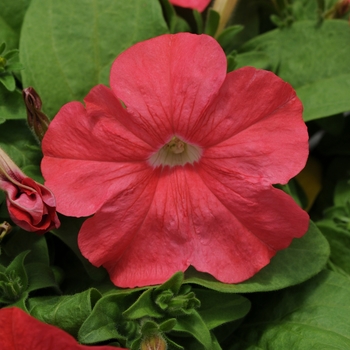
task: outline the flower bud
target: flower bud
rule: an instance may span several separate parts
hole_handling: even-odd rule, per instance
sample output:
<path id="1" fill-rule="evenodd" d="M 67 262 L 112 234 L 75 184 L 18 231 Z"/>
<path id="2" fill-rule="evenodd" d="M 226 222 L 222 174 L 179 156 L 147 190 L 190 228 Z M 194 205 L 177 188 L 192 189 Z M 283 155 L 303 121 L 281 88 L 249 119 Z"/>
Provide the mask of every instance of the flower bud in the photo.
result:
<path id="1" fill-rule="evenodd" d="M 0 243 L 4 237 L 12 230 L 12 226 L 7 222 L 5 220 L 4 222 L 0 224 Z"/>
<path id="2" fill-rule="evenodd" d="M 37 93 L 34 88 L 30 87 L 24 89 L 22 93 L 26 107 L 27 115 L 27 119 L 29 127 L 33 133 L 37 138 L 40 143 L 44 136 L 44 135 L 48 128 L 50 121 L 46 115 L 41 111 L 42 105 L 42 101 Z"/>
<path id="3" fill-rule="evenodd" d="M 23 173 L 0 147 L 0 188 L 6 192 L 6 201 L 10 217 L 15 224 L 27 231 L 43 234 L 53 228 L 58 228 L 60 224 L 56 211 L 56 203 L 54 195 L 49 189 L 30 178 Z"/>
<path id="4" fill-rule="evenodd" d="M 140 350 L 166 350 L 167 348 L 167 344 L 163 337 L 159 334 L 155 334 L 148 336 L 142 340 L 140 348 Z"/>

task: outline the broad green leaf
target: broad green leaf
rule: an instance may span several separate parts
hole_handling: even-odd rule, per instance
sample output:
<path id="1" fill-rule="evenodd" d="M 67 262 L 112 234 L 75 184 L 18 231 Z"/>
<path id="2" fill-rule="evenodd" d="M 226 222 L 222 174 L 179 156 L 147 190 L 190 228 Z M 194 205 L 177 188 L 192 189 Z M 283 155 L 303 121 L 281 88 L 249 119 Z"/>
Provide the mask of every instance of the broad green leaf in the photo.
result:
<path id="1" fill-rule="evenodd" d="M 24 87 L 33 86 L 42 98 L 44 111 L 52 118 L 63 104 L 73 100 L 82 100 L 91 88 L 99 83 L 108 84 L 111 64 L 119 53 L 138 42 L 167 32 L 167 28 L 164 20 L 159 2 L 155 0 L 116 0 L 107 2 L 103 0 L 86 0 L 78 1 L 62 0 L 58 1 L 52 0 L 32 0 L 23 24 L 20 46 L 20 60 L 25 68 L 22 73 Z"/>
<path id="2" fill-rule="evenodd" d="M 15 90 L 16 86 L 15 80 L 13 75 L 10 73 L 0 73 L 0 82 L 8 91 L 12 92 Z"/>
<path id="3" fill-rule="evenodd" d="M 80 327 L 90 314 L 96 302 L 100 299 L 101 295 L 96 289 L 89 289 L 87 291 L 73 295 L 66 295 L 58 297 L 44 297 L 30 298 L 28 302 L 28 308 L 32 316 L 44 322 L 58 327 L 76 337 Z"/>
<path id="4" fill-rule="evenodd" d="M 23 19 L 31 0 L 15 0 L 17 1 L 9 0 L 1 0 L 0 5 L 0 18 L 17 36 L 17 40 L 18 40 Z"/>
<path id="5" fill-rule="evenodd" d="M 236 336 L 232 340 L 230 350 L 292 350 L 327 349 L 346 350 L 350 348 L 350 305 L 349 301 L 350 291 L 350 279 L 333 272 L 325 270 L 312 279 L 300 285 L 278 292 L 261 294 L 252 299 L 254 307 L 252 313 L 236 332 Z"/>
<path id="6" fill-rule="evenodd" d="M 26 119 L 27 118 L 25 107 L 21 93 L 15 90 L 16 91 L 11 92 L 6 89 L 4 85 L 0 83 L 0 119 L 4 121 L 8 119 Z"/>
<path id="7" fill-rule="evenodd" d="M 107 341 L 112 339 L 125 340 L 128 333 L 132 333 L 134 321 L 130 321 L 128 324 L 124 324 L 125 327 L 120 328 L 120 324 L 123 320 L 122 315 L 123 310 L 127 307 L 129 299 L 127 295 L 110 294 L 102 297 L 97 303 L 89 316 L 82 325 L 78 334 L 78 340 L 82 343 L 87 344 L 91 344 L 99 342 Z M 125 297 L 127 301 L 123 303 Z"/>
<path id="8" fill-rule="evenodd" d="M 193 289 L 197 298 L 201 301 L 201 307 L 197 310 L 209 330 L 213 329 L 223 324 L 241 319 L 250 311 L 250 304 L 249 300 L 242 296 L 234 294 L 225 294 L 211 290 L 201 289 Z"/>
<path id="9" fill-rule="evenodd" d="M 58 286 L 53 272 L 49 266 L 45 264 L 41 263 L 32 263 L 24 265 L 28 276 L 29 284 L 27 291 L 29 292 L 45 288 L 54 288 L 56 292 L 59 292 L 59 288 Z"/>
<path id="10" fill-rule="evenodd" d="M 235 59 L 236 59 L 237 64 L 235 68 L 236 69 L 246 66 L 251 66 L 260 69 L 268 69 L 270 66 L 270 59 L 268 55 L 266 53 L 257 51 L 253 51 L 251 52 L 241 53 L 236 55 Z"/>
<path id="11" fill-rule="evenodd" d="M 335 265 L 350 276 L 350 230 L 348 231 L 336 226 L 332 220 L 323 220 L 317 223 L 318 228 L 319 228 L 328 241 L 331 249 L 330 262 Z"/>
<path id="12" fill-rule="evenodd" d="M 185 274 L 185 282 L 198 284 L 208 288 L 222 292 L 233 293 L 241 293 L 277 290 L 300 283 L 310 278 L 322 270 L 326 263 L 329 256 L 329 246 L 327 241 L 312 221 L 310 225 L 308 232 L 301 239 L 294 239 L 291 245 L 287 248 L 278 252 L 268 265 L 247 281 L 237 284 L 226 284 L 218 282 L 210 275 L 198 272 L 193 269 L 189 269 Z"/>
<path id="13" fill-rule="evenodd" d="M 339 75 L 313 82 L 296 89 L 298 97 L 303 101 L 304 109 L 304 120 L 308 121 L 346 111 L 350 109 L 349 95 L 350 89 L 350 74 L 339 74 Z"/>
<path id="14" fill-rule="evenodd" d="M 17 48 L 18 46 L 18 36 L 14 29 L 11 28 L 1 15 L 1 11 L 0 14 L 0 34 L 1 32 L 0 41 L 0 45 L 2 42 L 6 42 L 7 47 L 11 49 L 13 48 Z"/>
<path id="15" fill-rule="evenodd" d="M 304 105 L 304 120 L 307 121 L 328 116 L 350 110 L 350 83 L 349 79 L 350 71 L 349 59 L 350 55 L 350 28 L 347 22 L 342 20 L 327 20 L 322 23 L 306 20 L 293 23 L 290 27 L 274 30 L 258 36 L 247 43 L 242 48 L 243 52 L 256 51 L 261 51 L 270 56 L 273 70 L 283 79 L 290 83 L 296 90 Z"/>
<path id="16" fill-rule="evenodd" d="M 0 125 L 0 146 L 9 156 L 16 164 L 20 168 L 31 165 L 35 165 L 38 168 L 42 157 L 42 153 L 30 131 L 25 121 L 19 120 L 9 120 L 4 123 Z"/>

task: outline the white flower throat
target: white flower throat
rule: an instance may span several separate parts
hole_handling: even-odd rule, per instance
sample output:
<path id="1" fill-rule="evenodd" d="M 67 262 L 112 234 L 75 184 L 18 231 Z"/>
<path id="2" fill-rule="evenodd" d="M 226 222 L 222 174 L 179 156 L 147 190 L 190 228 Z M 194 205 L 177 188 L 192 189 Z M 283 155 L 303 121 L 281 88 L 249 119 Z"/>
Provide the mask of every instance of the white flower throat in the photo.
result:
<path id="1" fill-rule="evenodd" d="M 155 167 L 160 166 L 173 166 L 184 165 L 188 163 L 192 164 L 200 159 L 202 152 L 201 148 L 197 146 L 186 143 L 176 136 L 173 136 L 172 139 L 148 159 L 151 165 Z"/>

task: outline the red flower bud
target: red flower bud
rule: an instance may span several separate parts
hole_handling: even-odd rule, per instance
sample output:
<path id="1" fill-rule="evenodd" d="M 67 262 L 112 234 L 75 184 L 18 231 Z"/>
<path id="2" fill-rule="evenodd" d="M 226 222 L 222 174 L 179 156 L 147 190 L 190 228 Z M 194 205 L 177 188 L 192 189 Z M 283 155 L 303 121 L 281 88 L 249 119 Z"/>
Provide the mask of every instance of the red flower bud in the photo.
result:
<path id="1" fill-rule="evenodd" d="M 8 210 L 11 218 L 15 224 L 27 231 L 43 234 L 53 228 L 58 228 L 60 224 L 56 211 L 56 203 L 54 195 L 49 189 L 30 178 L 23 173 L 0 147 L 0 189 L 4 190 L 7 194 L 6 199 Z"/>
<path id="2" fill-rule="evenodd" d="M 37 137 L 40 143 L 44 136 L 44 135 L 48 128 L 50 121 L 46 115 L 41 111 L 42 105 L 42 101 L 37 93 L 33 87 L 29 87 L 23 90 L 23 96 L 26 107 L 27 113 L 27 119 L 29 127 L 36 137 Z"/>

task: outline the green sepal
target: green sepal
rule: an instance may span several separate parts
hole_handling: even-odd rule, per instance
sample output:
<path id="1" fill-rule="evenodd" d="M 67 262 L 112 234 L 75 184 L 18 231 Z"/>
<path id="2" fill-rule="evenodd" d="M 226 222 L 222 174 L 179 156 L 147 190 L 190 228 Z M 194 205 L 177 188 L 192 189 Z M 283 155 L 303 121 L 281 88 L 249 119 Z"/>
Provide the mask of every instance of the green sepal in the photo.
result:
<path id="1" fill-rule="evenodd" d="M 244 27 L 241 25 L 232 25 L 234 26 L 230 26 L 223 30 L 217 38 L 218 43 L 219 43 L 226 53 L 228 53 L 231 51 L 232 41 L 237 34 L 242 31 Z"/>
<path id="2" fill-rule="evenodd" d="M 211 8 L 209 8 L 207 17 L 206 24 L 204 29 L 204 33 L 214 37 L 217 31 L 219 25 L 220 19 L 220 14 Z"/>
<path id="3" fill-rule="evenodd" d="M 26 270 L 25 271 L 24 261 L 26 257 L 29 253 L 29 251 L 24 251 L 14 258 L 10 264 L 7 267 L 5 271 L 0 273 L 0 303 L 8 305 L 16 302 L 21 299 L 23 293 L 27 290 L 28 286 L 28 278 Z"/>
<path id="4" fill-rule="evenodd" d="M 203 18 L 201 13 L 194 9 L 192 12 L 193 12 L 193 16 L 195 20 L 197 28 L 197 32 L 198 34 L 202 34 L 204 30 L 204 25 Z"/>
<path id="5" fill-rule="evenodd" d="M 163 313 L 158 311 L 155 307 L 156 306 L 153 299 L 153 289 L 151 288 L 142 293 L 136 302 L 130 306 L 127 310 L 123 312 L 123 316 L 127 319 L 138 319 L 144 317 L 150 317 L 159 318 L 163 317 Z"/>

